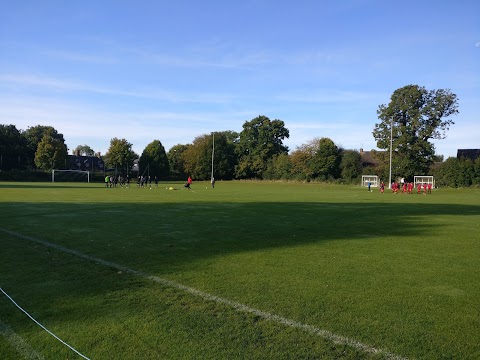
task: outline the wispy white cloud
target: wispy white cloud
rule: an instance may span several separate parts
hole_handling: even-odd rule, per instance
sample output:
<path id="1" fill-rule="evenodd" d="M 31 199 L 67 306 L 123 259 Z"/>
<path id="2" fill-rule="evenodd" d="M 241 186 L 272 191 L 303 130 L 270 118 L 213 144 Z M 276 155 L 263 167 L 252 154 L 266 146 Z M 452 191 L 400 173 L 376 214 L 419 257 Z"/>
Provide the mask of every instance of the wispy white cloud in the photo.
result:
<path id="1" fill-rule="evenodd" d="M 57 79 L 57 78 L 39 75 L 25 74 L 0 74 L 0 82 L 2 82 L 4 87 L 9 84 L 17 88 L 22 85 L 25 91 L 31 91 L 33 86 L 56 92 L 83 92 L 107 95 L 151 99 L 177 103 L 214 103 L 218 104 L 231 102 L 234 96 L 223 93 L 180 93 L 173 91 L 146 87 L 136 90 L 127 90 L 104 87 L 72 80 Z"/>
<path id="2" fill-rule="evenodd" d="M 362 91 L 345 91 L 335 90 L 320 89 L 307 92 L 293 92 L 281 94 L 275 97 L 279 100 L 288 102 L 309 103 L 352 103 L 376 101 L 379 99 L 386 98 L 388 99 L 388 95 L 379 93 L 375 93 Z"/>
<path id="3" fill-rule="evenodd" d="M 132 112 L 105 110 L 91 107 L 87 107 L 83 104 L 65 101 L 47 97 L 23 96 L 0 96 L 0 116 L 2 123 L 13 124 L 19 129 L 25 130 L 29 127 L 40 125 L 51 125 L 64 135 L 68 147 L 73 148 L 79 144 L 86 143 L 97 151 L 105 152 L 108 148 L 110 139 L 114 137 L 125 138 L 132 143 L 136 152 L 141 152 L 146 145 L 155 139 L 159 139 L 167 150 L 172 146 L 178 143 L 188 144 L 197 136 L 214 131 L 234 129 L 234 125 L 240 126 L 243 113 L 228 113 L 208 112 L 156 111 Z"/>

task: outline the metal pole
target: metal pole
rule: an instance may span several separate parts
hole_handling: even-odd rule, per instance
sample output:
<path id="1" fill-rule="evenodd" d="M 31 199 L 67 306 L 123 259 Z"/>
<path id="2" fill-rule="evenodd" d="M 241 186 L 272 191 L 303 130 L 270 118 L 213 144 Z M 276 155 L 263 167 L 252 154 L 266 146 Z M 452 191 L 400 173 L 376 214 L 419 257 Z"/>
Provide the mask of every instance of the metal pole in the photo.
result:
<path id="1" fill-rule="evenodd" d="M 393 135 L 393 116 L 391 121 L 390 138 L 390 155 L 389 174 L 389 189 L 391 189 L 392 181 L 392 153 Z"/>
<path id="2" fill-rule="evenodd" d="M 211 175 L 211 180 L 213 179 L 214 175 L 214 133 L 212 133 L 212 141 L 213 139 L 212 146 L 212 158 Z"/>

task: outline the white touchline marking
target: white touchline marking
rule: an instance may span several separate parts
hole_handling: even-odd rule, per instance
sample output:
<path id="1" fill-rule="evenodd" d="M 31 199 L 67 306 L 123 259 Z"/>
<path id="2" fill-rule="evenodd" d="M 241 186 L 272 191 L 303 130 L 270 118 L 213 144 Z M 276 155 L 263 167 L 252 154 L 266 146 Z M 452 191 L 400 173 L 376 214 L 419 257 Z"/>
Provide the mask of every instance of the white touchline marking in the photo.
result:
<path id="1" fill-rule="evenodd" d="M 317 335 L 336 344 L 347 345 L 353 348 L 367 352 L 367 353 L 380 354 L 389 359 L 403 360 L 407 358 L 401 356 L 380 348 L 376 348 L 358 341 L 354 339 L 333 333 L 330 331 L 306 324 L 264 311 L 233 301 L 210 294 L 194 288 L 183 285 L 174 281 L 162 278 L 139 271 L 131 269 L 115 263 L 98 258 L 52 243 L 6 229 L 0 228 L 0 232 L 2 232 L 21 239 L 28 240 L 56 250 L 76 256 L 126 273 L 148 279 L 157 283 L 178 289 L 204 299 L 227 305 L 239 311 L 254 314 L 264 319 L 295 328 L 301 329 L 309 333 Z"/>
<path id="2" fill-rule="evenodd" d="M 23 338 L 16 333 L 7 325 L 0 321 L 0 334 L 14 347 L 17 352 L 27 359 L 39 359 L 43 360 L 44 358 L 27 343 L 25 342 Z"/>

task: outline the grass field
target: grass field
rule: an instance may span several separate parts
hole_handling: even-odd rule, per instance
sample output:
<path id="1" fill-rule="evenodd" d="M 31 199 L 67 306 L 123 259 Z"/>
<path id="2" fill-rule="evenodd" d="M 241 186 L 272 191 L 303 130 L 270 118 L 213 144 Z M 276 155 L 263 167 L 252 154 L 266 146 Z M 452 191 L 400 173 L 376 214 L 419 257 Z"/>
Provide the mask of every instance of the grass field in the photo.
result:
<path id="1" fill-rule="evenodd" d="M 213 191 L 207 183 L 196 182 L 190 190 L 169 191 L 163 183 L 158 189 L 118 188 L 109 190 L 98 184 L 0 183 L 0 287 L 20 306 L 45 327 L 85 356 L 92 359 L 284 359 L 375 358 L 480 359 L 480 189 L 438 189 L 431 195 L 407 195 L 373 192 L 357 186 L 255 182 L 218 182 Z M 78 359 L 82 358 L 43 330 L 0 293 L 0 354 L 2 359 L 36 358 L 55 359 Z"/>

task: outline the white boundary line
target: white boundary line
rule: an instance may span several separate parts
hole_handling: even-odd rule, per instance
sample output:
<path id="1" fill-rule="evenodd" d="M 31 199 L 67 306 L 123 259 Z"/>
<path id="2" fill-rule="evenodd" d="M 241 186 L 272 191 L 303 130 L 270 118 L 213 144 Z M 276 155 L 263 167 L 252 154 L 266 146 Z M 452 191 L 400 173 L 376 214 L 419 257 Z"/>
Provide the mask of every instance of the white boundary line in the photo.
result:
<path id="1" fill-rule="evenodd" d="M 376 348 L 351 338 L 335 334 L 330 331 L 306 324 L 264 311 L 236 302 L 210 294 L 194 288 L 183 285 L 179 283 L 125 267 L 121 265 L 98 258 L 52 243 L 6 229 L 0 228 L 0 232 L 19 238 L 37 243 L 38 244 L 94 262 L 126 273 L 144 278 L 163 285 L 178 289 L 201 298 L 218 303 L 227 305 L 239 311 L 253 314 L 267 320 L 271 321 L 294 328 L 300 329 L 340 345 L 347 345 L 355 349 L 374 354 L 379 354 L 389 359 L 402 360 L 407 358 L 401 356 L 380 348 Z"/>
<path id="2" fill-rule="evenodd" d="M 0 334 L 14 347 L 17 352 L 27 359 L 35 359 L 44 360 L 43 356 L 42 356 L 27 343 L 25 342 L 23 338 L 16 333 L 6 324 L 0 321 Z"/>
<path id="3" fill-rule="evenodd" d="M 25 314 L 34 322 L 49 334 L 66 346 L 83 358 L 87 360 L 91 360 L 90 359 L 82 354 L 74 348 L 49 330 L 35 319 L 26 311 L 15 302 L 0 286 L 0 292 L 1 292 L 19 309 Z"/>

